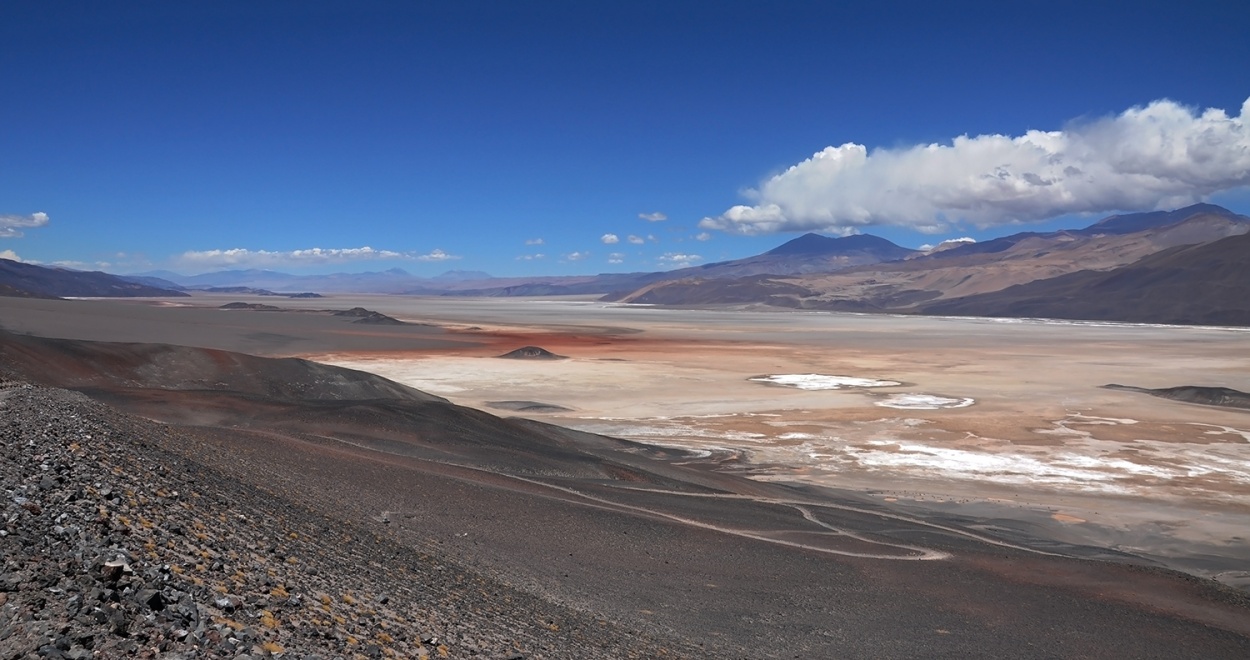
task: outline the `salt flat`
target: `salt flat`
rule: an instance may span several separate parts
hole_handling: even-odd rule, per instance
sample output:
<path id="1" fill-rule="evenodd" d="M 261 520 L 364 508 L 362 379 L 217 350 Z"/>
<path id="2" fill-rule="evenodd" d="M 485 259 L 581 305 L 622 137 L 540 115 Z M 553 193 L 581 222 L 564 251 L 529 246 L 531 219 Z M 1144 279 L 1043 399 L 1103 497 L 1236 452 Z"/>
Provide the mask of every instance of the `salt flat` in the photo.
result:
<path id="1" fill-rule="evenodd" d="M 1175 566 L 1244 586 L 1249 576 L 1231 567 L 1250 558 L 1243 530 L 1250 529 L 1250 414 L 1099 388 L 1110 382 L 1157 388 L 1190 384 L 1250 390 L 1250 332 L 1242 329 L 727 310 L 678 310 L 608 305 L 585 301 L 398 299 L 347 300 L 402 318 L 442 324 L 473 347 L 321 354 L 314 359 L 367 370 L 477 408 L 498 400 L 530 400 L 572 409 L 528 416 L 575 428 L 655 444 L 700 450 L 757 479 L 794 481 L 874 492 L 890 502 L 1015 519 L 1071 542 L 1087 543 L 1164 560 Z M 530 343 L 570 357 L 561 361 L 505 361 L 494 356 Z"/>

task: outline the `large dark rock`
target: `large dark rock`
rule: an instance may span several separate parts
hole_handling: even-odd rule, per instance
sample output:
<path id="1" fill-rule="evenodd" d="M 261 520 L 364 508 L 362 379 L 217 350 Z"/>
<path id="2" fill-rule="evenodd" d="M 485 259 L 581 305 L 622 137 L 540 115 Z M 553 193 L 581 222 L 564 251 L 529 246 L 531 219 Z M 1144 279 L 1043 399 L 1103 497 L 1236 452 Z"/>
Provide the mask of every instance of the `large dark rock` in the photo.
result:
<path id="1" fill-rule="evenodd" d="M 1184 386 L 1165 388 L 1144 388 L 1114 384 L 1107 384 L 1103 388 L 1143 393 L 1162 398 L 1189 403 L 1231 408 L 1250 409 L 1250 393 L 1224 387 Z"/>
<path id="2" fill-rule="evenodd" d="M 509 359 L 542 360 L 551 360 L 566 359 L 566 356 L 557 355 L 543 348 L 535 346 L 524 346 L 497 357 Z"/>

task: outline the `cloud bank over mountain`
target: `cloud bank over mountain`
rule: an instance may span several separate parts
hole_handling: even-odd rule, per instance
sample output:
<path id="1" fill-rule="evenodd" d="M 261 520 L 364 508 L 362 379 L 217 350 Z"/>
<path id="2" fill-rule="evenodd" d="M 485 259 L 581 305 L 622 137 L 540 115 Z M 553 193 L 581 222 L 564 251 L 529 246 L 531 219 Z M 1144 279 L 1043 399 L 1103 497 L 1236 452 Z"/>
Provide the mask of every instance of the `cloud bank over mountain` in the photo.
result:
<path id="1" fill-rule="evenodd" d="M 1184 206 L 1221 191 L 1250 186 L 1250 98 L 1235 117 L 1216 107 L 1200 111 L 1165 99 L 1109 117 L 1073 123 L 1057 131 L 1030 130 L 1019 136 L 994 135 L 960 136 L 947 143 L 873 149 L 854 143 L 827 147 L 745 193 L 752 203 L 734 206 L 718 216 L 703 218 L 699 227 L 746 235 L 807 231 L 849 234 L 870 226 L 899 226 L 925 233 L 945 232 L 954 223 L 968 223 L 983 228 L 1043 220 L 1067 214 L 1146 210 Z"/>

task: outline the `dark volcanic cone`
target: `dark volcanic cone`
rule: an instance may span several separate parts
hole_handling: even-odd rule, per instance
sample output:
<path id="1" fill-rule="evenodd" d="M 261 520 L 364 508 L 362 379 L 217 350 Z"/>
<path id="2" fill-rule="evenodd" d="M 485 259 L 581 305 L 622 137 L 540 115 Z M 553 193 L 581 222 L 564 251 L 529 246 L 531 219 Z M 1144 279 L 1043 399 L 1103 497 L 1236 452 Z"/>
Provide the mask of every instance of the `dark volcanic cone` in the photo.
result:
<path id="1" fill-rule="evenodd" d="M 1109 389 L 1139 392 L 1162 398 L 1184 402 L 1221 407 L 1241 409 L 1250 409 L 1250 393 L 1223 387 L 1185 386 L 1152 389 L 1114 384 L 1109 384 L 1102 387 Z"/>
<path id="2" fill-rule="evenodd" d="M 220 306 L 220 309 L 235 310 L 275 311 L 282 311 L 282 308 L 276 306 L 258 303 L 232 302 Z"/>
<path id="3" fill-rule="evenodd" d="M 346 310 L 332 311 L 333 316 L 356 317 L 366 317 L 378 313 L 362 307 L 356 307 Z"/>
<path id="4" fill-rule="evenodd" d="M 489 401 L 485 403 L 489 408 L 522 412 L 567 412 L 572 410 L 572 409 L 557 405 L 533 401 L 510 401 Z"/>
<path id="5" fill-rule="evenodd" d="M 337 311 L 333 312 L 333 316 L 350 317 L 356 317 L 356 320 L 352 323 L 376 325 L 407 325 L 407 323 L 386 315 L 379 312 L 360 307 L 355 307 L 348 310 Z"/>
<path id="6" fill-rule="evenodd" d="M 370 315 L 362 317 L 352 322 L 358 324 L 383 325 L 406 325 L 406 323 L 395 318 L 374 311 Z"/>
<path id="7" fill-rule="evenodd" d="M 500 358 L 513 359 L 551 360 L 566 359 L 568 357 L 555 354 L 543 348 L 535 346 L 525 346 L 499 356 Z"/>

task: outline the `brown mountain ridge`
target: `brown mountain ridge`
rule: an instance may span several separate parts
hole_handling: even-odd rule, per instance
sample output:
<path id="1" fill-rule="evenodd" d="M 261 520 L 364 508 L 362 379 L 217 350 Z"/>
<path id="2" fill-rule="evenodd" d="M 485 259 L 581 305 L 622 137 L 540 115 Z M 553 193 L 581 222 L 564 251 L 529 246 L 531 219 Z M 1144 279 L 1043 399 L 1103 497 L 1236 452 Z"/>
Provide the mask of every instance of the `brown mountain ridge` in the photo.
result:
<path id="1" fill-rule="evenodd" d="M 1028 232 L 906 259 L 848 268 L 836 272 L 790 276 L 764 276 L 732 280 L 686 280 L 653 284 L 618 298 L 625 302 L 676 305 L 738 304 L 759 303 L 782 307 L 841 311 L 1012 316 L 1026 312 L 1019 299 L 1013 307 L 1003 307 L 1007 298 L 990 295 L 1035 282 L 1033 287 L 1009 295 L 1050 296 L 1048 304 L 1033 303 L 1027 315 L 1143 322 L 1180 323 L 1245 323 L 1237 311 L 1249 295 L 1247 279 L 1237 279 L 1248 253 L 1238 251 L 1236 241 L 1216 250 L 1220 255 L 1219 284 L 1205 286 L 1180 274 L 1200 268 L 1199 261 L 1216 253 L 1182 251 L 1243 235 L 1250 231 L 1250 218 L 1207 203 L 1173 211 L 1112 216 L 1083 229 L 1044 233 Z M 1116 295 L 1130 299 L 1176 298 L 1185 299 L 1184 310 L 1129 311 L 1127 307 L 1109 303 L 1078 302 L 1097 278 L 1088 274 L 1045 285 L 1040 283 L 1076 273 L 1110 273 L 1140 262 L 1143 269 L 1169 268 L 1174 274 L 1167 278 L 1142 276 L 1144 270 L 1125 271 L 1116 281 Z M 1194 260 L 1188 267 L 1174 261 L 1164 266 L 1143 260 L 1167 252 L 1179 260 Z M 1062 293 L 1044 294 L 1050 286 L 1067 287 Z"/>
<path id="2" fill-rule="evenodd" d="M 88 272 L 41 266 L 0 258 L 0 296 L 46 298 L 71 297 L 180 297 L 189 295 L 181 291 L 157 287 L 101 272 Z"/>

